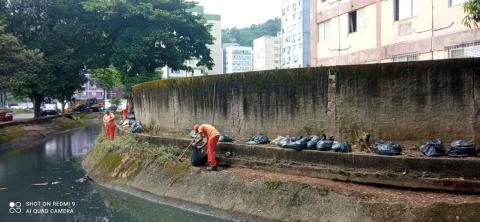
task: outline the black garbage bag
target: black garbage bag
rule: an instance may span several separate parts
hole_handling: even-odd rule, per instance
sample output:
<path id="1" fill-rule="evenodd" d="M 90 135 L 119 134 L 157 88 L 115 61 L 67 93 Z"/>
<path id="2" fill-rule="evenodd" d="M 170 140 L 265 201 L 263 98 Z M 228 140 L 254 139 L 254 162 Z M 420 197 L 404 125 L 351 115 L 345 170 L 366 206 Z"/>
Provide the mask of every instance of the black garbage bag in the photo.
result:
<path id="1" fill-rule="evenodd" d="M 230 137 L 222 133 L 221 134 L 219 138 L 219 142 L 233 142 L 234 140 Z"/>
<path id="2" fill-rule="evenodd" d="M 402 150 L 400 145 L 389 141 L 380 140 L 375 143 L 375 150 L 377 154 L 384 155 L 400 155 Z"/>
<path id="3" fill-rule="evenodd" d="M 287 148 L 296 149 L 294 150 L 300 151 L 307 148 L 308 140 L 308 138 L 300 138 L 302 139 L 295 140 L 291 140 L 291 142 L 287 144 Z"/>
<path id="4" fill-rule="evenodd" d="M 268 144 L 270 141 L 268 137 L 262 134 L 259 134 L 253 137 L 248 141 L 247 140 L 247 144 L 251 145 L 264 144 Z"/>
<path id="5" fill-rule="evenodd" d="M 278 146 L 282 147 L 283 148 L 288 148 L 288 144 L 292 142 L 292 141 L 291 137 L 287 137 L 289 136 L 286 137 L 282 139 L 278 142 Z"/>
<path id="6" fill-rule="evenodd" d="M 316 145 L 321 138 L 318 136 L 311 136 L 311 137 L 307 144 L 307 149 L 311 150 L 315 150 L 316 149 Z"/>
<path id="7" fill-rule="evenodd" d="M 348 142 L 338 141 L 334 141 L 332 145 L 332 150 L 336 152 L 345 152 L 343 153 L 352 152 L 350 144 L 346 143 Z"/>
<path id="8" fill-rule="evenodd" d="M 203 149 L 195 147 L 193 147 L 192 152 L 192 157 L 191 162 L 192 160 L 192 166 L 202 166 L 206 164 L 207 162 L 207 154 Z"/>
<path id="9" fill-rule="evenodd" d="M 324 137 L 318 141 L 316 145 L 316 149 L 320 151 L 327 151 L 332 149 L 332 147 L 334 140 L 333 136 L 328 139 L 326 139 L 326 136 L 322 136 Z"/>
<path id="10" fill-rule="evenodd" d="M 455 157 L 462 157 L 475 156 L 477 151 L 476 150 L 475 144 L 472 143 L 464 140 L 456 140 L 451 143 L 449 151 L 447 152 L 448 156 Z"/>
<path id="11" fill-rule="evenodd" d="M 421 152 L 426 156 L 431 157 L 436 157 L 445 155 L 445 149 L 442 141 L 440 140 L 442 139 L 432 139 L 434 140 L 429 140 L 423 143 L 420 147 Z"/>
<path id="12" fill-rule="evenodd" d="M 144 131 L 144 129 L 140 122 L 134 122 L 132 126 L 131 127 L 131 132 L 134 133 L 143 133 Z"/>

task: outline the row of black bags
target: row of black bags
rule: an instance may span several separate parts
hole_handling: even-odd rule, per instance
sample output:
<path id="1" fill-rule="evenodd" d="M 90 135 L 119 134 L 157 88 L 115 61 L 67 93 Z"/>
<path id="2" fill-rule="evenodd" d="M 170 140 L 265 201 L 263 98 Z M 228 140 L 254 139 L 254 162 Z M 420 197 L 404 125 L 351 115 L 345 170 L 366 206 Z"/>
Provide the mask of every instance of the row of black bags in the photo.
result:
<path id="1" fill-rule="evenodd" d="M 435 157 L 447 155 L 453 157 L 464 157 L 475 156 L 477 152 L 475 144 L 464 140 L 457 140 L 453 141 L 450 145 L 450 149 L 446 153 L 443 143 L 440 138 L 427 141 L 421 145 L 420 149 L 423 154 L 430 157 Z"/>
<path id="2" fill-rule="evenodd" d="M 337 152 L 342 152 L 346 153 L 352 151 L 351 146 L 348 142 L 334 140 L 333 136 L 328 138 L 324 134 L 322 137 L 316 136 L 302 137 L 304 136 L 288 137 L 280 137 L 272 141 L 272 144 L 278 145 L 280 147 L 293 149 L 298 151 L 305 150 L 310 150 L 327 151 L 331 150 Z M 477 152 L 475 144 L 464 140 L 455 140 L 450 144 L 450 148 L 447 153 L 441 139 L 432 139 L 423 143 L 420 148 L 421 153 L 429 157 L 435 157 L 447 155 L 453 157 L 462 157 L 475 156 Z M 374 144 L 374 151 L 380 155 L 401 155 L 402 151 L 402 146 L 391 141 L 379 140 Z M 266 144 L 270 143 L 270 139 L 261 133 L 250 138 L 246 143 L 252 145 Z M 219 140 L 221 142 L 233 142 L 234 140 L 230 137 L 222 133 Z M 191 132 L 192 138 L 195 132 Z"/>
<path id="3" fill-rule="evenodd" d="M 278 138 L 274 141 L 272 143 L 279 146 L 283 148 L 287 148 L 292 149 L 299 151 L 304 150 L 310 150 L 327 151 L 331 150 L 337 152 L 351 152 L 351 145 L 346 142 L 342 141 L 336 141 L 333 137 L 327 138 L 324 135 L 322 138 L 318 136 L 313 136 L 305 137 L 301 136 L 293 137 L 287 137 Z"/>

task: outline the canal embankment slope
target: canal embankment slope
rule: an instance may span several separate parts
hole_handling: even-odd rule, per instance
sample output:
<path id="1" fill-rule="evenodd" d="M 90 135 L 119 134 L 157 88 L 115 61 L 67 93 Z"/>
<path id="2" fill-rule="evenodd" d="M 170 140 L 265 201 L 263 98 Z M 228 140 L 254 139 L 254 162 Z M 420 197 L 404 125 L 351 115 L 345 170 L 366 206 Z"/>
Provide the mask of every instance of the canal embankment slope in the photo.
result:
<path id="1" fill-rule="evenodd" d="M 50 116 L 33 119 L 28 119 L 0 124 L 0 150 L 12 148 L 25 143 L 31 145 L 35 143 L 41 143 L 44 139 L 53 134 L 72 129 L 86 126 L 94 123 L 98 119 L 100 118 L 99 114 L 90 113 L 92 114 L 70 114 L 62 116 Z"/>
<path id="2" fill-rule="evenodd" d="M 180 162 L 175 159 L 181 151 L 180 146 L 169 143 L 151 143 L 136 138 L 130 134 L 124 134 L 111 141 L 99 138 L 96 144 L 83 160 L 83 165 L 90 177 L 107 187 L 126 190 L 133 189 L 159 196 L 209 207 L 241 215 L 248 215 L 256 220 L 279 221 L 476 221 L 480 215 L 480 196 L 471 194 L 462 194 L 443 192 L 392 188 L 392 187 L 375 186 L 331 180 L 308 176 L 289 174 L 246 165 L 233 165 L 218 172 L 208 172 L 203 168 L 192 167 L 189 160 Z"/>

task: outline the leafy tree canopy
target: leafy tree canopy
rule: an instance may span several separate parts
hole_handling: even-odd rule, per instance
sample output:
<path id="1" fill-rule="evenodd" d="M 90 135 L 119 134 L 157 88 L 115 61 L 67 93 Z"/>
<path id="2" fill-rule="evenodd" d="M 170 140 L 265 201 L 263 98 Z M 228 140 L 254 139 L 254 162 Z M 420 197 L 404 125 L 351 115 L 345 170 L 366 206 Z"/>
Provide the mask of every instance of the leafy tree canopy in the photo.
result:
<path id="1" fill-rule="evenodd" d="M 136 0 L 122 1 L 100 0 L 89 0 L 83 4 L 87 10 L 97 12 L 102 16 L 106 35 L 110 41 L 112 53 L 111 58 L 112 63 L 121 72 L 130 76 L 134 76 L 145 73 L 153 73 L 157 67 L 168 66 L 176 70 L 187 69 L 183 61 L 195 58 L 199 59 L 198 65 L 210 68 L 214 65 L 209 51 L 207 44 L 213 44 L 213 38 L 209 32 L 210 28 L 203 17 L 190 12 L 189 9 L 195 6 L 195 3 L 178 0 Z"/>
<path id="2" fill-rule="evenodd" d="M 281 22 L 280 18 L 274 18 L 276 19 L 271 19 L 262 24 L 252 25 L 250 27 L 238 29 L 239 28 L 234 28 L 222 30 L 222 39 L 223 43 L 229 43 L 233 42 L 237 43 L 242 46 L 252 46 L 254 39 L 261 37 L 265 35 L 272 36 L 276 36 L 279 31 L 280 33 L 281 27 Z"/>
<path id="3" fill-rule="evenodd" d="M 39 116 L 39 106 L 44 97 L 54 97 L 60 100 L 69 99 L 77 89 L 81 89 L 86 80 L 81 71 L 85 66 L 94 67 L 109 64 L 105 53 L 106 49 L 105 39 L 101 29 L 98 25 L 99 18 L 96 13 L 85 11 L 78 0 L 9 0 L 2 9 L 7 22 L 7 29 L 29 48 L 40 50 L 44 56 L 44 64 L 42 69 L 31 83 L 23 86 L 23 90 L 28 93 L 35 106 L 35 116 Z"/>
<path id="4" fill-rule="evenodd" d="M 16 37 L 10 34 L 6 34 L 4 31 L 3 21 L 0 20 L 0 92 L 10 91 L 15 93 L 15 96 L 23 97 L 24 96 L 30 96 L 32 92 L 28 85 L 35 81 L 38 74 L 43 63 L 43 55 L 37 50 L 28 50 L 20 43 Z"/>
<path id="5" fill-rule="evenodd" d="M 480 0 L 470 0 L 465 3 L 464 8 L 465 13 L 467 14 L 463 20 L 464 25 L 468 26 L 466 27 L 471 27 L 472 23 L 473 24 L 477 27 L 478 27 L 478 22 L 480 22 Z"/>

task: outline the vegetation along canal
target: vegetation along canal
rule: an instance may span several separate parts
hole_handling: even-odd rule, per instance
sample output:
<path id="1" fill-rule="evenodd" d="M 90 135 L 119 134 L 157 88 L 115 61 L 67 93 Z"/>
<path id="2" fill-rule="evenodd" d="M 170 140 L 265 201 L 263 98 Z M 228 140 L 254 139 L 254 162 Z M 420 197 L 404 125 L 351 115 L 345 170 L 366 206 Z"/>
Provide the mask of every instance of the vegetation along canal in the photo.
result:
<path id="1" fill-rule="evenodd" d="M 50 138 L 40 145 L 13 149 L 0 152 L 0 221 L 221 221 L 218 219 L 203 215 L 199 215 L 168 206 L 156 204 L 124 193 L 120 193 L 102 188 L 85 178 L 85 173 L 80 164 L 81 157 L 86 154 L 101 131 L 97 125 L 84 128 L 56 135 Z"/>

